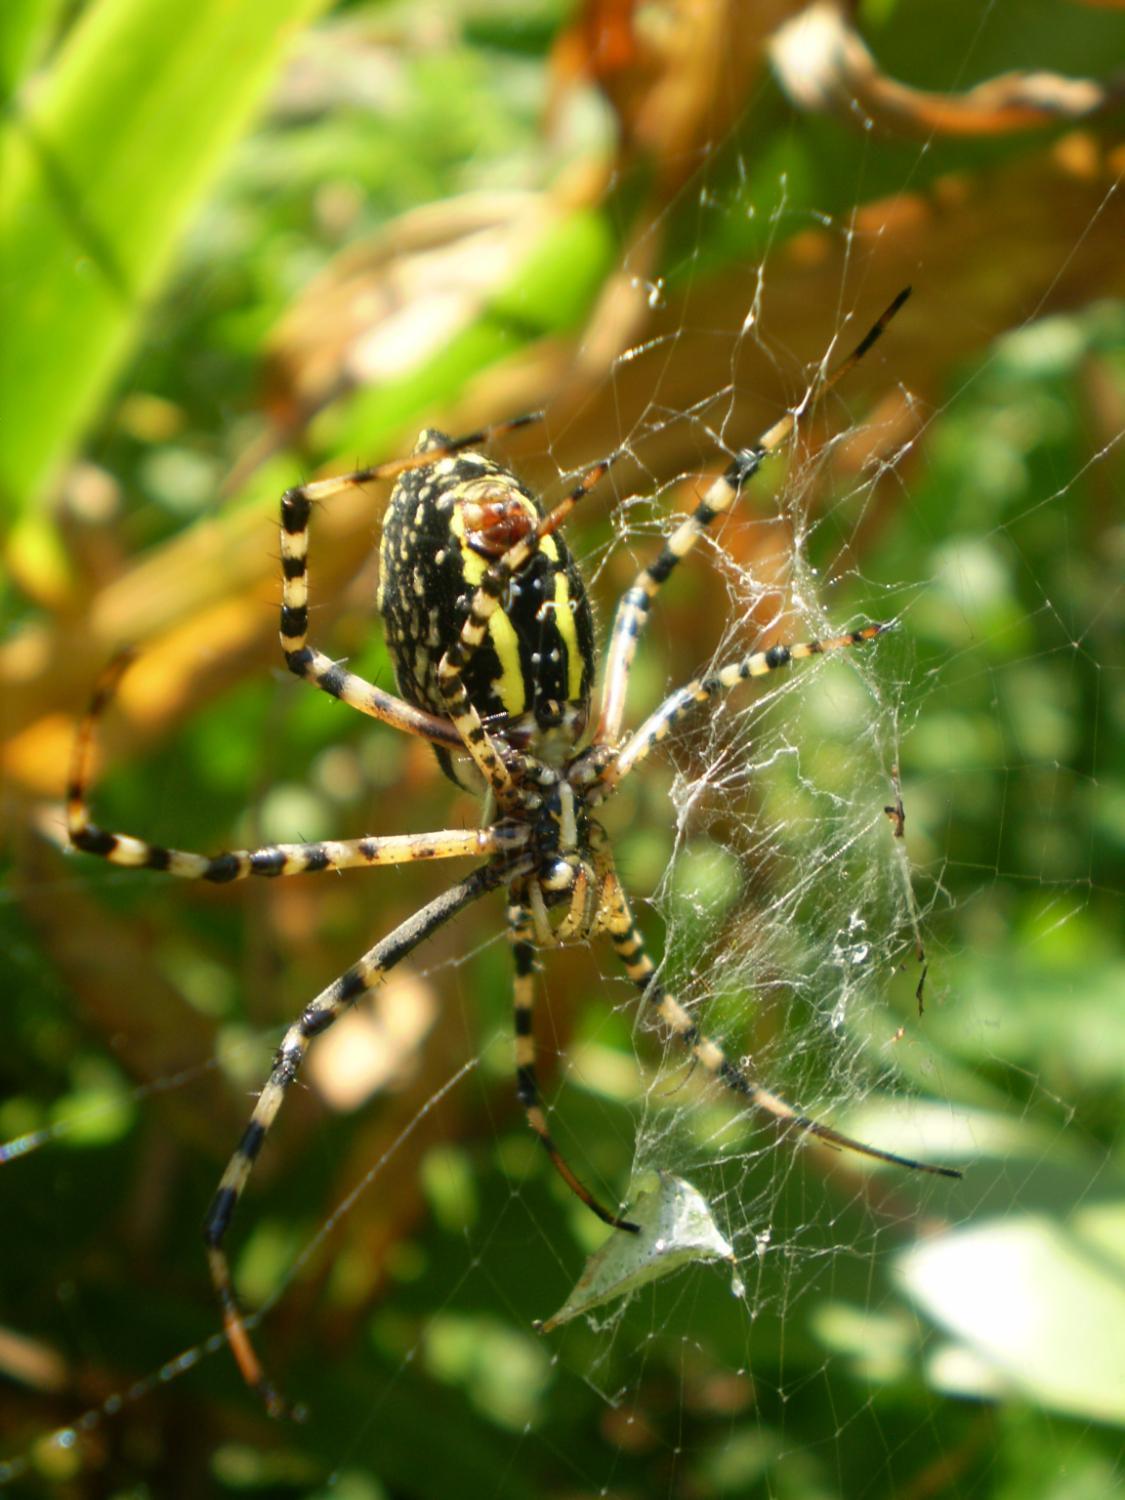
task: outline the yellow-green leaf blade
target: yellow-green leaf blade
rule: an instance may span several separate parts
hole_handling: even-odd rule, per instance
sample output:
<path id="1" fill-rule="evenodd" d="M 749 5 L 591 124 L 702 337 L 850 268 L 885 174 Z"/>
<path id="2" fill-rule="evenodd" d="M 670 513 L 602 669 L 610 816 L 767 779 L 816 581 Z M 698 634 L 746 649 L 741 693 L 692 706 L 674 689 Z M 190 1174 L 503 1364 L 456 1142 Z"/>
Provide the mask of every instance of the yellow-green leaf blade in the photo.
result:
<path id="1" fill-rule="evenodd" d="M 268 5 L 231 4 L 227 0 L 99 0 L 80 19 L 25 110 L 13 112 L 0 139 L 0 284 L 6 311 L 0 366 L 0 401 L 6 416 L 0 436 L 0 495 L 17 513 L 42 494 L 94 415 L 132 343 L 145 303 L 159 285 L 192 212 L 255 111 L 294 34 L 324 7 L 327 0 L 274 0 Z"/>

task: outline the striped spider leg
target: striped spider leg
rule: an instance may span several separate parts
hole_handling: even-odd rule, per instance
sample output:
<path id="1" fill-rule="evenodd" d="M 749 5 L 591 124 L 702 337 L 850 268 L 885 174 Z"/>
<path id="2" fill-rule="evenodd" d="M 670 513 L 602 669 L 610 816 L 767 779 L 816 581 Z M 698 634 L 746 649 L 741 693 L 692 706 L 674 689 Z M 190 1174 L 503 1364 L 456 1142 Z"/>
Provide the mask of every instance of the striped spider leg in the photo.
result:
<path id="1" fill-rule="evenodd" d="M 310 1043 L 355 1003 L 381 986 L 390 970 L 460 911 L 532 863 L 527 860 L 513 863 L 498 861 L 481 867 L 423 907 L 377 943 L 306 1006 L 299 1020 L 288 1028 L 245 1131 L 224 1172 L 203 1224 L 211 1276 L 219 1299 L 226 1337 L 245 1382 L 261 1396 L 271 1417 L 298 1414 L 266 1375 L 254 1348 L 231 1282 L 229 1260 L 222 1242 L 266 1134 L 300 1068 Z"/>
<path id="2" fill-rule="evenodd" d="M 489 828 L 298 843 L 270 844 L 253 850 L 234 850 L 208 855 L 163 846 L 135 836 L 102 828 L 91 817 L 88 793 L 97 723 L 108 707 L 120 679 L 132 659 L 131 653 L 121 653 L 102 674 L 76 734 L 66 797 L 67 834 L 70 845 L 120 867 L 155 869 L 181 878 L 223 884 L 254 876 L 275 877 L 471 856 L 486 856 L 517 849 L 524 840 L 520 831 L 499 824 Z"/>
<path id="3" fill-rule="evenodd" d="M 920 1161 L 861 1142 L 810 1116 L 802 1113 L 776 1094 L 752 1081 L 744 1066 L 731 1061 L 718 1043 L 704 1034 L 681 1003 L 664 989 L 638 928 L 623 887 L 614 873 L 609 884 L 605 924 L 617 955 L 645 1005 L 706 1071 L 750 1106 L 803 1133 L 810 1134 L 829 1145 L 910 1170 L 956 1179 L 963 1175 L 956 1169 Z"/>
<path id="4" fill-rule="evenodd" d="M 596 738 L 599 743 L 616 744 L 621 732 L 630 669 L 654 599 L 663 585 L 716 519 L 730 512 L 745 485 L 755 476 L 764 459 L 775 453 L 794 431 L 798 420 L 808 403 L 807 399 L 784 414 L 749 447 L 736 454 L 722 475 L 715 479 L 697 505 L 669 537 L 654 562 L 641 570 L 618 606 L 610 638 L 601 713 Z M 826 374 L 813 395 L 820 400 L 862 360 L 909 297 L 911 288 L 906 287 L 895 297 L 856 346 Z"/>
<path id="5" fill-rule="evenodd" d="M 510 900 L 508 915 L 509 935 L 514 961 L 513 1002 L 517 1095 L 528 1123 L 544 1148 L 551 1163 L 568 1187 L 600 1220 L 614 1228 L 636 1232 L 637 1225 L 604 1207 L 568 1164 L 552 1137 L 540 1094 L 535 1057 L 533 1014 L 536 985 L 536 961 L 537 947 L 533 914 L 526 900 Z"/>
<path id="6" fill-rule="evenodd" d="M 600 773 L 598 789 L 591 791 L 591 801 L 596 802 L 611 794 L 619 785 L 671 731 L 686 713 L 709 702 L 720 693 L 730 690 L 751 679 L 761 677 L 783 668 L 795 661 L 850 648 L 875 640 L 892 627 L 886 624 L 874 624 L 836 636 L 791 644 L 778 643 L 764 650 L 754 652 L 692 681 L 669 695 L 622 745 Z"/>

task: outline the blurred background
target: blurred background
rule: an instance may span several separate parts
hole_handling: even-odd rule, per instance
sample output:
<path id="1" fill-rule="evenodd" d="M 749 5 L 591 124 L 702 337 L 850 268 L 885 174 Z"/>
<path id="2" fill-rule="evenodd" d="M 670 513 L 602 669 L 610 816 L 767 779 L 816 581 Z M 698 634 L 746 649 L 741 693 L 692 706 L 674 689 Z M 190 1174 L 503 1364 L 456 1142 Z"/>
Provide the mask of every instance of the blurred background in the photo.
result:
<path id="1" fill-rule="evenodd" d="M 1122 597 L 1125 382 L 1122 6 L 1057 0 L 1002 5 L 446 0 L 442 3 L 11 0 L 3 33 L 0 690 L 5 879 L 0 1117 L 0 1478 L 26 1494 L 444 1496 L 1106 1496 L 1115 1486 L 1125 1405 L 1125 1011 Z M 637 663 L 632 721 L 713 660 L 877 618 L 899 623 L 877 646 L 731 702 L 646 767 L 606 816 L 645 931 L 688 1004 L 774 1087 L 867 1140 L 966 1167 L 960 1185 L 911 1177 L 778 1139 L 730 1107 L 644 1027 L 600 948 L 549 956 L 537 1025 L 552 1125 L 569 1158 L 605 1199 L 625 1199 L 652 1167 L 684 1173 L 706 1193 L 739 1267 L 699 1266 L 541 1336 L 604 1233 L 548 1171 L 513 1099 L 508 955 L 495 902 L 444 930 L 372 1005 L 318 1043 L 253 1175 L 230 1238 L 237 1280 L 271 1373 L 312 1412 L 303 1427 L 269 1422 L 220 1342 L 198 1226 L 287 1021 L 355 956 L 463 869 L 428 867 L 203 889 L 65 854 L 59 810 L 75 721 L 102 666 L 125 644 L 138 652 L 103 728 L 96 814 L 104 824 L 195 849 L 471 825 L 478 810 L 439 775 L 430 752 L 286 678 L 277 645 L 277 496 L 300 479 L 406 453 L 423 424 L 456 432 L 543 407 L 497 454 L 548 497 L 620 444 L 627 454 L 572 529 L 604 635 L 616 597 L 714 473 L 816 382 L 906 283 L 914 296 L 861 366 L 814 410 L 719 534 L 670 586 Z M 341 494 L 313 518 L 313 642 L 388 688 L 393 680 L 372 608 L 381 490 Z"/>

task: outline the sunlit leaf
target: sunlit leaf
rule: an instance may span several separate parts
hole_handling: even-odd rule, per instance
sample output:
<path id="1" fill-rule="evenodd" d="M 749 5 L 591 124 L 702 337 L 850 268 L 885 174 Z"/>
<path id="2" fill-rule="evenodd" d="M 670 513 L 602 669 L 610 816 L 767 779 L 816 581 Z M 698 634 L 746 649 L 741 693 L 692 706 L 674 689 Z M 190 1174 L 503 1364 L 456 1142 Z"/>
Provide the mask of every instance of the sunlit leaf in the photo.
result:
<path id="1" fill-rule="evenodd" d="M 734 1249 L 718 1228 L 707 1200 L 688 1182 L 666 1173 L 656 1174 L 653 1184 L 641 1191 L 630 1211 L 631 1221 L 638 1226 L 638 1233 L 616 1232 L 587 1261 L 585 1269 L 563 1307 L 540 1326 L 545 1333 L 601 1305 L 632 1294 L 646 1284 L 668 1276 L 694 1262 L 722 1259 L 734 1264 Z M 732 1289 L 739 1294 L 742 1288 L 736 1277 Z"/>
<path id="2" fill-rule="evenodd" d="M 43 494 L 90 421 L 130 348 L 189 219 L 238 135 L 245 130 L 296 31 L 326 6 L 326 0 L 275 0 L 271 5 L 231 5 L 225 0 L 102 0 L 87 7 L 33 103 L 9 116 L 0 145 L 0 230 L 3 234 L 6 307 L 0 386 L 5 419 L 0 437 L 0 496 L 20 511 Z"/>
<path id="3" fill-rule="evenodd" d="M 1066 1221 L 1032 1213 L 981 1222 L 971 1228 L 930 1239 L 902 1255 L 898 1268 L 902 1283 L 929 1313 L 1001 1376 L 1008 1387 L 1060 1412 L 1105 1422 L 1125 1420 L 1125 1203 L 1119 1200 L 1081 1210 Z"/>

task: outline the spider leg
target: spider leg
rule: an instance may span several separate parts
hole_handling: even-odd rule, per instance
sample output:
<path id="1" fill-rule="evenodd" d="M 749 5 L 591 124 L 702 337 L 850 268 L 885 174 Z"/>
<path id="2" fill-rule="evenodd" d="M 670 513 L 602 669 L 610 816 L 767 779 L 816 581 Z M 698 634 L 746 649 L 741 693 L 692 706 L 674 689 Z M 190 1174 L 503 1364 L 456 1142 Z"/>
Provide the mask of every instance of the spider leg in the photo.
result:
<path id="1" fill-rule="evenodd" d="M 608 909 L 606 926 L 617 954 L 644 1001 L 692 1055 L 716 1079 L 755 1108 L 800 1131 L 812 1135 L 830 1145 L 908 1169 L 956 1179 L 963 1175 L 956 1169 L 928 1163 L 870 1146 L 798 1111 L 781 1097 L 753 1083 L 743 1068 L 729 1059 L 717 1043 L 703 1034 L 684 1007 L 661 986 L 619 880 L 613 873 L 605 886 Z"/>
<path id="2" fill-rule="evenodd" d="M 615 1228 L 636 1233 L 639 1227 L 604 1208 L 576 1175 L 559 1150 L 550 1133 L 538 1086 L 533 1031 L 533 1011 L 535 992 L 535 951 L 532 914 L 527 905 L 517 900 L 511 903 L 508 910 L 509 936 L 514 958 L 513 1004 L 518 1098 L 524 1109 L 527 1121 L 547 1153 L 555 1169 L 575 1195 L 602 1221 Z"/>
<path id="3" fill-rule="evenodd" d="M 473 596 L 459 639 L 445 652 L 438 666 L 438 682 L 452 725 L 503 809 L 531 806 L 528 795 L 515 786 L 496 741 L 489 734 L 469 699 L 462 675 L 489 633 L 489 622 L 500 607 L 511 579 L 526 565 L 542 543 L 605 474 L 618 455 L 614 455 L 590 467 L 564 500 L 486 570 Z M 431 461 L 435 450 L 428 450 Z"/>
<path id="4" fill-rule="evenodd" d="M 715 519 L 731 510 L 745 484 L 753 478 L 764 459 L 775 452 L 789 438 L 807 404 L 807 400 L 787 412 L 749 447 L 737 453 L 723 474 L 712 483 L 701 500 L 666 541 L 655 561 L 642 569 L 619 603 L 611 633 L 603 693 L 603 706 L 594 741 L 615 744 L 622 730 L 628 681 L 639 638 L 645 627 L 652 601 L 679 563 L 690 553 Z M 861 361 L 909 296 L 910 288 L 906 288 L 894 299 L 855 348 L 827 373 L 814 394 L 819 400 Z"/>
<path id="5" fill-rule="evenodd" d="M 311 1041 L 330 1027 L 356 1000 L 378 988 L 389 971 L 443 924 L 475 900 L 512 877 L 513 866 L 496 863 L 483 867 L 420 909 L 381 940 L 306 1006 L 299 1020 L 288 1028 L 239 1144 L 224 1171 L 203 1225 L 211 1274 L 221 1307 L 225 1334 L 244 1379 L 262 1397 L 271 1416 L 282 1416 L 292 1410 L 264 1373 L 235 1296 L 224 1239 L 254 1163 L 288 1089 L 297 1076 Z"/>
<path id="6" fill-rule="evenodd" d="M 129 659 L 121 656 L 104 673 L 78 729 L 67 788 L 67 831 L 71 846 L 120 866 L 161 870 L 181 878 L 225 883 L 253 876 L 277 877 L 328 870 L 337 871 L 419 861 L 514 852 L 527 840 L 526 830 L 514 825 L 495 825 L 488 828 L 344 840 L 271 845 L 256 849 L 227 851 L 212 856 L 165 847 L 125 833 L 106 831 L 91 819 L 88 798 L 93 743 L 97 724 Z"/>
<path id="7" fill-rule="evenodd" d="M 606 763 L 599 775 L 600 786 L 595 786 L 590 801 L 599 801 L 612 793 L 618 785 L 668 734 L 686 712 L 754 677 L 764 676 L 787 666 L 790 662 L 848 648 L 874 640 L 890 628 L 887 624 L 875 624 L 837 636 L 787 645 L 780 643 L 732 662 L 712 673 L 696 679 L 671 694 L 628 739 L 614 758 Z"/>
<path id="8" fill-rule="evenodd" d="M 312 504 L 345 490 L 396 477 L 411 469 L 427 466 L 440 459 L 541 419 L 538 412 L 467 434 L 443 446 L 341 475 L 310 482 L 287 490 L 281 499 L 281 547 L 283 586 L 280 631 L 282 648 L 290 671 L 361 712 L 405 731 L 447 746 L 461 748 L 465 740 L 452 723 L 417 708 L 345 669 L 308 643 L 308 535 Z"/>

